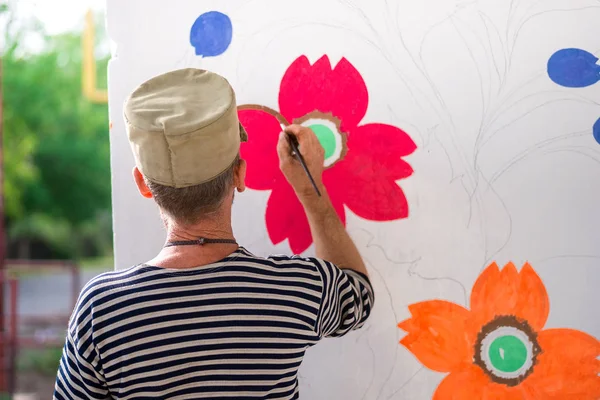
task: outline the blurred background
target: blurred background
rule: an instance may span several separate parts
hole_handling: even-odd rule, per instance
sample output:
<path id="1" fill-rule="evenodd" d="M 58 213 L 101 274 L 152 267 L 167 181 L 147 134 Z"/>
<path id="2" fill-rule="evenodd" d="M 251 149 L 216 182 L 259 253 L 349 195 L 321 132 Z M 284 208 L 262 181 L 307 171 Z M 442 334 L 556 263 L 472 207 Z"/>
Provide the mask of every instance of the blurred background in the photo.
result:
<path id="1" fill-rule="evenodd" d="M 110 44 L 104 29 L 104 2 L 96 0 L 0 0 L 0 38 L 2 101 L 0 106 L 2 122 L 2 224 L 0 231 L 1 286 L 0 329 L 0 392 L 3 398 L 26 399 L 51 398 L 68 319 L 80 288 L 95 275 L 113 268 L 112 252 L 111 197 L 109 153 L 109 127 L 106 97 L 106 69 L 110 54 Z"/>

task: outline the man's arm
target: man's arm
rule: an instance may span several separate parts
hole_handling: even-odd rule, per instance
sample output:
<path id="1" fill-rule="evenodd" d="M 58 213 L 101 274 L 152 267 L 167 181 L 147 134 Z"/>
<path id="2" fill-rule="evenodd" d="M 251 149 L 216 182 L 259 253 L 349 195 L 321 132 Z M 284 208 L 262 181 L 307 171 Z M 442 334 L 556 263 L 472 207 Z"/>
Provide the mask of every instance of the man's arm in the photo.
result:
<path id="1" fill-rule="evenodd" d="M 102 369 L 100 357 L 91 337 L 92 325 L 86 321 L 83 315 L 93 315 L 93 311 L 87 312 L 91 306 L 91 302 L 88 297 L 84 296 L 90 283 L 88 283 L 81 293 L 69 321 L 65 344 L 55 383 L 54 400 L 104 400 L 112 398 L 109 393 Z"/>
<path id="2" fill-rule="evenodd" d="M 293 125 L 285 129 L 288 134 L 292 134 L 298 139 L 300 150 L 311 173 L 322 194 L 318 196 L 308 177 L 298 161 L 292 156 L 290 147 L 284 133 L 279 137 L 278 148 L 281 169 L 303 205 L 309 221 L 318 259 L 314 260 L 316 268 L 321 276 L 323 287 L 321 308 L 315 326 L 315 332 L 321 337 L 338 337 L 363 326 L 370 314 L 374 303 L 374 295 L 365 265 L 355 245 L 347 233 L 330 200 L 322 181 L 324 158 L 324 151 L 313 131 L 309 128 Z"/>
<path id="3" fill-rule="evenodd" d="M 95 350 L 89 351 L 84 351 L 80 346 L 80 342 L 72 337 L 69 331 L 58 370 L 55 386 L 55 390 L 53 399 L 57 400 L 94 399 L 102 400 L 110 398 L 103 379 L 97 369 L 99 360 Z"/>
<path id="4" fill-rule="evenodd" d="M 364 263 L 355 245 L 346 231 L 331 202 L 322 181 L 322 175 L 324 167 L 324 151 L 313 131 L 308 128 L 297 125 L 290 125 L 279 138 L 278 149 L 280 161 L 280 167 L 303 205 L 308 219 L 316 249 L 317 257 L 329 261 L 341 268 L 356 271 L 368 277 L 368 273 Z M 318 196 L 300 164 L 292 155 L 290 146 L 285 136 L 286 133 L 293 135 L 297 138 L 305 162 L 321 192 L 322 196 Z"/>
<path id="5" fill-rule="evenodd" d="M 320 197 L 310 195 L 300 198 L 308 218 L 311 231 L 315 245 L 317 257 L 331 262 L 341 268 L 346 269 L 350 269 L 363 274 L 368 277 L 368 273 L 362 258 L 355 245 L 346 231 L 344 226 L 338 216 L 324 188 L 321 191 L 324 197 Z"/>

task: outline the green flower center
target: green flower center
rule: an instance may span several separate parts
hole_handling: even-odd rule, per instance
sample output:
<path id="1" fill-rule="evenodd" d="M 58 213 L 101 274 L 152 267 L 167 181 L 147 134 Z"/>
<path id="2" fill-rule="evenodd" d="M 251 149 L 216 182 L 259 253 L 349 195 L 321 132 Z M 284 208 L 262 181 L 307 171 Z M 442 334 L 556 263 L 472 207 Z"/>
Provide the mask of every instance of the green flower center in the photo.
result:
<path id="1" fill-rule="evenodd" d="M 327 160 L 335 154 L 336 150 L 336 137 L 334 132 L 328 127 L 324 125 L 320 124 L 314 124 L 309 126 L 314 132 L 325 151 L 325 159 Z"/>
<path id="2" fill-rule="evenodd" d="M 295 122 L 309 128 L 314 132 L 321 145 L 324 150 L 324 168 L 330 168 L 345 155 L 345 136 L 340 130 L 340 126 L 341 122 L 336 118 L 329 114 L 324 114 L 317 111 L 308 114 Z"/>
<path id="3" fill-rule="evenodd" d="M 518 337 L 510 335 L 499 337 L 492 342 L 489 349 L 489 359 L 494 368 L 498 369 L 500 371 L 510 373 L 515 372 L 524 366 L 528 358 L 528 351 L 526 346 Z"/>

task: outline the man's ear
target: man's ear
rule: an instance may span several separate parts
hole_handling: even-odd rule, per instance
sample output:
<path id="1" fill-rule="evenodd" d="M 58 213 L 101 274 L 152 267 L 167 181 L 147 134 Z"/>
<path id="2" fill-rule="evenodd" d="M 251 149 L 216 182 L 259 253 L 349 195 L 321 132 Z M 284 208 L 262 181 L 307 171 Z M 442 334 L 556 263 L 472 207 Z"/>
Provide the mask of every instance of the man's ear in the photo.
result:
<path id="1" fill-rule="evenodd" d="M 141 172 L 136 165 L 133 169 L 133 176 L 137 186 L 140 194 L 145 198 L 152 198 L 153 196 L 144 179 L 144 177 Z"/>
<path id="2" fill-rule="evenodd" d="M 242 159 L 241 158 L 238 164 L 238 165 L 234 170 L 234 184 L 238 192 L 243 192 L 246 188 L 245 181 L 247 166 L 246 161 Z"/>

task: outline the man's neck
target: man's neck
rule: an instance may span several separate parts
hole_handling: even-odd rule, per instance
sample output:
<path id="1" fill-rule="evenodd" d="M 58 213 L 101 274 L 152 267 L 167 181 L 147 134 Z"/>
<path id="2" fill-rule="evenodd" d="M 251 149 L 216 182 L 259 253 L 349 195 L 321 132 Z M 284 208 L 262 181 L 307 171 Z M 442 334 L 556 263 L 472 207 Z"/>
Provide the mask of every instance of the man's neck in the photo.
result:
<path id="1" fill-rule="evenodd" d="M 230 222 L 207 220 L 192 226 L 182 226 L 177 224 L 169 223 L 167 229 L 167 241 L 196 240 L 200 238 L 213 239 L 233 239 L 233 230 Z"/>
<path id="2" fill-rule="evenodd" d="M 152 260 L 146 264 L 167 268 L 182 269 L 195 267 L 214 263 L 226 257 L 239 248 L 237 244 L 208 243 L 203 245 L 185 245 L 166 247 Z M 173 221 L 167 221 L 167 242 L 184 241 L 190 241 L 197 240 L 201 238 L 210 239 L 234 239 L 233 232 L 230 219 L 224 218 L 212 218 L 205 219 L 193 225 L 183 225 Z"/>

